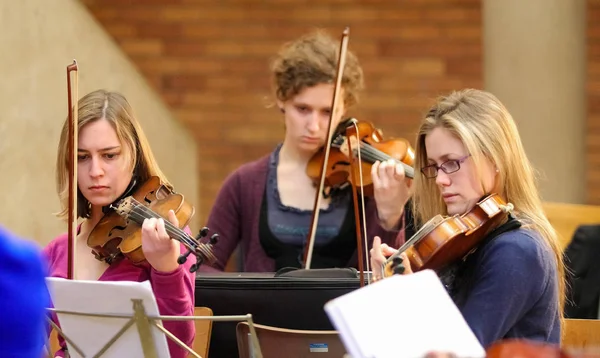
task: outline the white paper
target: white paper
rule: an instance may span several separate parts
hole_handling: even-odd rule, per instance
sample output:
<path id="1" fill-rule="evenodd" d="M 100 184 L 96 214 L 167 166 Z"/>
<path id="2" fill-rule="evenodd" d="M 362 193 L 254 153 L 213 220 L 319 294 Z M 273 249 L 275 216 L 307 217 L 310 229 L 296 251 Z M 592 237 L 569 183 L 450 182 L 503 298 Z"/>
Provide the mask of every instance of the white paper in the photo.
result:
<path id="1" fill-rule="evenodd" d="M 324 308 L 332 323 L 338 332 L 350 356 L 354 358 L 379 358 L 394 357 L 421 358 L 431 351 L 453 352 L 460 357 L 485 358 L 485 351 L 466 322 L 435 273 L 429 269 L 408 275 L 395 275 L 329 301 Z"/>
<path id="2" fill-rule="evenodd" d="M 98 314 L 119 314 L 133 316 L 133 299 L 141 299 L 147 316 L 159 316 L 158 306 L 150 285 L 149 281 L 140 282 L 124 281 L 94 281 L 72 280 L 50 277 L 46 279 L 54 307 L 59 310 L 91 313 Z M 130 318 L 112 318 L 83 316 L 64 313 L 58 313 L 58 319 L 62 330 L 87 357 L 94 356 L 128 322 Z M 143 351 L 137 327 L 134 323 L 101 357 L 106 358 L 143 357 Z M 165 334 L 155 327 L 150 326 L 158 357 L 170 357 Z M 67 344 L 71 357 L 81 357 L 71 346 Z"/>

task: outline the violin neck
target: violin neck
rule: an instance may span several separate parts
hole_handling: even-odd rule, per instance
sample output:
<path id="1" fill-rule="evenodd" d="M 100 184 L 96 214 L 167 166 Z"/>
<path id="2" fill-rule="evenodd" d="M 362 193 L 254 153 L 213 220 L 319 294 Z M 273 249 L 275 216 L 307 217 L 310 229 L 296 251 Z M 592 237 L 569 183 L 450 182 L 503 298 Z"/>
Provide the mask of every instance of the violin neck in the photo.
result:
<path id="1" fill-rule="evenodd" d="M 130 196 L 120 201 L 115 209 L 120 215 L 127 219 L 131 220 L 141 227 L 145 219 L 156 218 L 162 218 L 161 216 L 149 208 L 139 202 Z M 163 217 L 166 232 L 168 233 L 169 237 L 182 243 L 189 249 L 194 250 L 195 248 L 190 246 L 188 238 L 188 234 L 165 219 Z"/>
<path id="2" fill-rule="evenodd" d="M 406 177 L 410 178 L 414 178 L 414 168 L 401 161 L 374 147 L 367 143 L 360 142 L 360 155 L 362 159 L 372 164 L 378 161 L 383 162 L 391 159 L 398 163 L 402 165 L 404 169 Z"/>
<path id="3" fill-rule="evenodd" d="M 437 226 L 445 220 L 441 215 L 437 215 L 431 219 L 427 222 L 410 238 L 398 249 L 398 251 L 391 256 L 386 260 L 386 264 L 392 261 L 411 246 L 417 243 Z"/>

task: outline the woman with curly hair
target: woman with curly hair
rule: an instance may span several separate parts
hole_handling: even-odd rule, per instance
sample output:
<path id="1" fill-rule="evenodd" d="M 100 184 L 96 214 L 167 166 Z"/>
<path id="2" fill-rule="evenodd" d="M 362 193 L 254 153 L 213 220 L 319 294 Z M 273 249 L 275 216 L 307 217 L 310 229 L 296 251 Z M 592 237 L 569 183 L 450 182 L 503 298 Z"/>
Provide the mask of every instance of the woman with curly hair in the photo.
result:
<path id="1" fill-rule="evenodd" d="M 331 114 L 339 51 L 339 43 L 321 31 L 315 31 L 284 45 L 271 65 L 276 108 L 281 112 L 285 128 L 284 140 L 276 146 L 272 152 L 252 162 L 244 164 L 228 176 L 219 192 L 206 225 L 220 234 L 220 240 L 214 251 L 218 261 L 213 267 L 221 271 L 235 248 L 241 243 L 242 272 L 273 272 L 285 267 L 302 267 L 303 255 L 307 241 L 317 189 L 306 172 L 307 163 L 325 144 Z M 357 253 L 355 221 L 352 188 L 347 188 L 322 197 L 311 264 L 311 268 L 358 267 L 358 258 L 365 255 Z M 397 164 L 390 161 L 375 164 L 374 198 L 365 198 L 365 215 L 368 237 L 378 236 L 391 245 L 400 244 L 403 239 L 402 221 L 402 209 L 396 205 L 404 187 L 399 181 Z M 363 72 L 355 55 L 348 51 L 342 79 L 339 104 L 332 116 L 332 128 L 337 128 L 348 109 L 358 102 L 358 95 L 363 86 Z"/>

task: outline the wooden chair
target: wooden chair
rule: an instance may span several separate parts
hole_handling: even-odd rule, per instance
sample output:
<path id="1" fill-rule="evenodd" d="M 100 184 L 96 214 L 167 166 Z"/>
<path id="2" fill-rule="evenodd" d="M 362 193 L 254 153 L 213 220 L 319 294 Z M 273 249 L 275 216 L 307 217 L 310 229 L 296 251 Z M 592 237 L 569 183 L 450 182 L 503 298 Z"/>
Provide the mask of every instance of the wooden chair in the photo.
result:
<path id="1" fill-rule="evenodd" d="M 549 202 L 544 202 L 543 207 L 550 222 L 560 235 L 562 247 L 564 249 L 568 246 L 578 226 L 585 224 L 600 224 L 600 206 Z"/>
<path id="2" fill-rule="evenodd" d="M 56 330 L 52 329 L 50 333 L 50 335 L 48 339 L 48 342 L 50 346 L 50 351 L 52 355 L 48 355 L 48 350 L 45 348 L 42 354 L 42 358 L 53 358 L 54 353 L 60 348 L 58 341 L 58 335 Z"/>
<path id="3" fill-rule="evenodd" d="M 341 358 L 346 354 L 346 350 L 336 330 L 317 331 L 309 330 L 299 330 L 287 329 L 257 324 L 254 324 L 262 353 L 264 358 L 294 357 L 299 358 L 316 357 L 323 358 L 330 357 Z M 239 354 L 239 358 L 250 358 L 249 341 L 249 326 L 247 322 L 239 322 L 236 327 L 236 335 Z M 311 351 L 311 344 L 314 345 L 312 353 Z"/>
<path id="4" fill-rule="evenodd" d="M 593 354 L 596 356 L 600 356 L 600 320 L 582 319 L 565 319 L 564 334 L 561 343 L 561 347 L 566 351 L 576 353 L 578 352 L 585 353 L 586 358 L 589 354 Z"/>
<path id="5" fill-rule="evenodd" d="M 194 342 L 192 348 L 199 355 L 204 358 L 208 357 L 209 348 L 211 336 L 212 329 L 212 325 L 213 321 L 209 320 L 195 320 L 195 330 L 196 330 Z M 211 308 L 205 307 L 195 307 L 194 316 L 213 316 L 213 312 Z"/>

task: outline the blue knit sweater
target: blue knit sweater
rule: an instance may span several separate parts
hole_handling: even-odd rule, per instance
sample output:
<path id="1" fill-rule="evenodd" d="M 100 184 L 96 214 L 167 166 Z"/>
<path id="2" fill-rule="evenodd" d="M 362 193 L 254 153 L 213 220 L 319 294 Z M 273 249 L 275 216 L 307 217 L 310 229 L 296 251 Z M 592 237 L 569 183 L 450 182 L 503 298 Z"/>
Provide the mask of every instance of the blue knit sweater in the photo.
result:
<path id="1" fill-rule="evenodd" d="M 558 304 L 558 285 L 556 261 L 553 252 L 538 234 L 527 229 L 519 228 L 501 234 L 469 256 L 463 265 L 463 270 L 450 293 L 465 319 L 481 343 L 486 348 L 496 341 L 506 338 L 522 338 L 554 343 L 560 343 L 560 320 Z"/>

